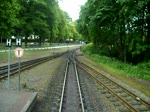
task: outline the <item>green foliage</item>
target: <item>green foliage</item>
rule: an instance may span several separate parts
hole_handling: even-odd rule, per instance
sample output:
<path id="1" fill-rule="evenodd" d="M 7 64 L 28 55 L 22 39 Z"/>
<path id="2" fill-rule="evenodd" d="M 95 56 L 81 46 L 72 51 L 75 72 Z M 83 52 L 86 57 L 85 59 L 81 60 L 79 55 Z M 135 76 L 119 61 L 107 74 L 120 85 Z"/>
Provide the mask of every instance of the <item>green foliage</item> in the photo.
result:
<path id="1" fill-rule="evenodd" d="M 110 51 L 109 53 L 109 48 L 99 47 L 100 46 L 95 46 L 91 43 L 89 44 L 87 44 L 86 49 L 84 52 L 88 51 L 87 52 L 87 54 L 92 55 L 92 54 L 103 55 L 109 56 L 110 54 L 109 55 Z M 83 48 L 83 50 L 84 50 L 84 49 Z M 91 52 L 88 52 L 89 51 Z"/>
<path id="2" fill-rule="evenodd" d="M 85 5 L 81 8 L 80 17 L 78 21 L 78 31 L 83 35 L 86 40 L 91 41 L 92 41 L 95 46 L 105 46 L 105 48 L 114 46 L 112 47 L 114 48 L 110 50 L 116 50 L 110 52 L 117 52 L 118 55 L 114 57 L 125 62 L 128 61 L 135 63 L 142 62 L 140 61 L 147 60 L 145 61 L 150 60 L 149 53 L 150 55 L 150 46 L 149 48 L 150 42 L 149 38 L 150 36 L 150 20 L 149 16 L 150 10 L 150 0 L 137 0 L 139 1 L 133 0 L 88 0 Z M 143 57 L 145 59 L 143 59 L 139 57 Z M 114 56 L 113 54 L 110 56 Z"/>
<path id="3" fill-rule="evenodd" d="M 150 80 L 150 62 L 146 63 L 142 63 L 137 65 L 133 65 L 128 63 L 121 63 L 123 62 L 116 60 L 118 59 L 108 57 L 103 55 L 97 54 L 96 51 L 93 53 L 93 48 L 94 48 L 92 44 L 89 44 L 87 45 L 83 47 L 82 46 L 82 51 L 89 55 L 90 55 L 91 58 L 98 63 L 100 63 L 104 64 L 104 65 L 109 67 L 115 70 L 116 71 L 120 72 L 124 75 L 131 77 L 135 77 L 147 80 Z"/>
<path id="4" fill-rule="evenodd" d="M 19 20 L 15 17 L 18 15 L 20 9 L 20 5 L 19 5 L 17 0 L 1 0 L 0 3 L 0 16 L 1 14 L 0 23 L 0 36 L 3 37 L 7 37 L 11 35 L 9 34 L 13 32 L 13 27 L 17 26 L 19 24 Z"/>
<path id="5" fill-rule="evenodd" d="M 72 24 L 74 24 L 70 19 L 70 18 L 67 13 L 61 10 L 56 0 L 9 0 L 11 1 L 6 0 L 2 0 L 1 2 L 0 0 L 0 12 L 1 16 L 0 25 L 0 36 L 2 40 L 5 37 L 14 35 L 15 36 L 21 37 L 25 37 L 25 45 L 27 45 L 28 39 L 29 36 L 33 34 L 34 35 L 38 35 L 40 39 L 36 41 L 38 41 L 40 45 L 46 41 L 53 42 L 64 42 L 66 39 L 71 38 L 75 40 L 78 39 L 79 34 L 76 30 L 76 26 Z"/>

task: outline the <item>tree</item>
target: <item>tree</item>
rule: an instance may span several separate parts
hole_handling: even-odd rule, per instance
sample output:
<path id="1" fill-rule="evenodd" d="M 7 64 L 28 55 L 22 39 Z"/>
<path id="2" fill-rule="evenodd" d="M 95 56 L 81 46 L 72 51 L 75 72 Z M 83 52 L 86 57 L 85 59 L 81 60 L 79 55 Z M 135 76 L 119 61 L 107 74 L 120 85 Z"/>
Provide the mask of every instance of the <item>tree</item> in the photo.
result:
<path id="1" fill-rule="evenodd" d="M 108 49 L 112 50 L 110 54 L 112 56 L 114 56 L 121 60 L 125 62 L 127 61 L 131 61 L 134 63 L 150 59 L 148 55 L 150 52 L 150 43 L 149 39 L 150 35 L 149 31 L 149 4 L 150 0 L 130 0 L 132 1 L 126 0 L 88 0 L 86 4 L 81 8 L 80 17 L 78 21 L 78 29 L 87 40 L 91 40 L 96 47 L 102 47 L 102 46 Z M 144 57 L 143 59 L 139 57 Z"/>
<path id="2" fill-rule="evenodd" d="M 39 44 L 40 45 L 46 41 L 49 41 L 49 43 L 54 42 L 61 42 L 66 40 L 70 35 L 70 34 L 74 35 L 75 32 L 76 33 L 76 29 L 74 29 L 75 27 L 71 25 L 70 17 L 69 17 L 67 13 L 61 10 L 56 0 L 14 0 L 6 1 L 8 0 L 2 1 L 4 0 L 0 1 L 1 5 L 0 6 L 0 11 L 1 17 L 0 24 L 0 31 L 1 41 L 3 37 L 11 36 L 12 35 L 20 37 L 25 37 L 25 44 L 27 47 L 28 40 L 29 42 L 28 37 L 31 35 L 38 35 L 39 39 L 38 41 L 36 40 Z"/>
<path id="3" fill-rule="evenodd" d="M 19 14 L 20 6 L 21 5 L 19 5 L 17 0 L 1 0 L 0 3 L 1 4 L 0 7 L 0 16 L 1 14 L 0 23 L 0 30 L 1 44 L 2 42 L 2 38 L 8 38 L 6 37 L 10 36 L 10 34 L 14 32 L 14 27 L 18 25 L 19 24 L 19 20 L 15 17 Z"/>

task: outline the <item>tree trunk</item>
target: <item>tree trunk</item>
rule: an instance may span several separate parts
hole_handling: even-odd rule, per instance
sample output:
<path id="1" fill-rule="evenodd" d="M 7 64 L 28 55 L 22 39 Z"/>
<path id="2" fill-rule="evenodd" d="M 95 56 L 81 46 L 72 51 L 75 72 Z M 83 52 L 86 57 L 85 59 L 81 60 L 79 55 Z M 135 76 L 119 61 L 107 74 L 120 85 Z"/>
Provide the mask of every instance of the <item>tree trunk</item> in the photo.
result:
<path id="1" fill-rule="evenodd" d="M 27 47 L 27 44 L 28 36 L 25 36 L 25 47 Z"/>
<path id="2" fill-rule="evenodd" d="M 141 36 L 143 39 L 144 33 L 144 25 L 145 21 L 144 23 L 145 13 L 145 6 L 143 6 L 142 15 L 142 19 L 141 17 L 142 21 L 142 25 L 141 32 Z"/>
<path id="3" fill-rule="evenodd" d="M 2 45 L 3 41 L 4 34 L 2 30 L 0 37 L 0 42 Z"/>
<path id="4" fill-rule="evenodd" d="M 147 26 L 147 31 L 146 44 L 149 45 L 150 45 L 150 17 L 147 18 L 147 22 L 148 28 Z M 149 53 L 150 55 L 150 48 L 147 48 L 145 58 L 146 61 L 150 60 Z M 150 0 L 147 4 L 147 8 L 148 12 L 147 14 L 150 14 Z"/>
<path id="5" fill-rule="evenodd" d="M 149 16 L 147 21 L 148 27 L 148 32 L 147 35 L 148 33 L 147 37 L 148 43 L 150 46 L 150 18 Z M 150 0 L 147 5 L 148 9 L 148 14 L 150 14 Z"/>
<path id="6" fill-rule="evenodd" d="M 41 46 L 42 40 L 40 36 L 39 39 L 39 46 Z"/>
<path id="7" fill-rule="evenodd" d="M 120 36 L 119 34 L 120 38 L 120 57 L 123 62 L 126 63 L 126 40 L 125 27 L 125 22 L 123 21 L 121 26 L 120 29 Z"/>
<path id="8" fill-rule="evenodd" d="M 1 37 L 1 42 L 0 42 L 2 45 L 2 34 Z"/>

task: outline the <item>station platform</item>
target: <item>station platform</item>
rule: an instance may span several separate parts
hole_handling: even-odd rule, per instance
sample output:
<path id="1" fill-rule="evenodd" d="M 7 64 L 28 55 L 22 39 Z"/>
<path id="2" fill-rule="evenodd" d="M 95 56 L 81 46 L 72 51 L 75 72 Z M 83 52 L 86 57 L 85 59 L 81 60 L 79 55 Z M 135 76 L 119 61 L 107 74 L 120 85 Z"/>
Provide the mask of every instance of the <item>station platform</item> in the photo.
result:
<path id="1" fill-rule="evenodd" d="M 24 92 L 22 91 L 18 92 L 20 91 L 4 90 L 0 90 L 0 112 L 30 112 L 32 108 L 36 101 L 37 97 L 37 92 Z"/>

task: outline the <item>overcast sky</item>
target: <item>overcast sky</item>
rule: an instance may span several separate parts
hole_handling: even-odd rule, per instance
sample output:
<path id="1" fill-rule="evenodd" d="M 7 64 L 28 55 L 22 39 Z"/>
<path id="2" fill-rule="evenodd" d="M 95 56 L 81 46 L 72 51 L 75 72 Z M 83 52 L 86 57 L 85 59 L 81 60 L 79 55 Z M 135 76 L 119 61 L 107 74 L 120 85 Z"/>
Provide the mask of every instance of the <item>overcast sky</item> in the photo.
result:
<path id="1" fill-rule="evenodd" d="M 80 6 L 86 4 L 84 3 L 88 0 L 59 0 L 59 5 L 61 9 L 67 12 L 72 19 L 73 21 L 78 19 L 79 18 Z"/>

